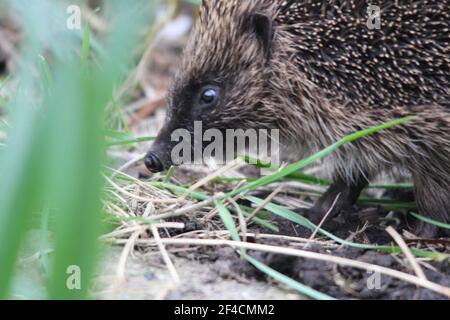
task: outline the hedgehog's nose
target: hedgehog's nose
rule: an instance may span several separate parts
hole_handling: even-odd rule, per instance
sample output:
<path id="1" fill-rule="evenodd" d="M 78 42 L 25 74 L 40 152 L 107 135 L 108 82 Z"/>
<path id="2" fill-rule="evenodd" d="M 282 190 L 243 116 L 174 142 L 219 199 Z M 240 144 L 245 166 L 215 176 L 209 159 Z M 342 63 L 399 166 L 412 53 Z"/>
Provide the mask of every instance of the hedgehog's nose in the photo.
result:
<path id="1" fill-rule="evenodd" d="M 147 168 L 152 172 L 157 173 L 155 172 L 160 172 L 164 170 L 164 167 L 159 157 L 153 152 L 149 152 L 146 156 L 144 160 L 144 162 Z"/>

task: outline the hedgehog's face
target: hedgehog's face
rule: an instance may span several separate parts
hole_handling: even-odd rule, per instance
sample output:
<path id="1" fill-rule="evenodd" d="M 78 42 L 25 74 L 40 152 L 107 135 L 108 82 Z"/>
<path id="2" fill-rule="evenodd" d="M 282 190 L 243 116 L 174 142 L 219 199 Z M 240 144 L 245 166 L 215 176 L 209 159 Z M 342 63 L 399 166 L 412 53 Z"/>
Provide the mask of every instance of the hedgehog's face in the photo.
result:
<path id="1" fill-rule="evenodd" d="M 223 137 L 222 144 L 225 149 L 227 142 L 225 133 L 226 129 L 268 129 L 273 121 L 274 115 L 264 108 L 265 90 L 269 75 L 267 65 L 270 61 L 271 46 L 273 34 L 272 20 L 269 16 L 254 12 L 249 8 L 238 14 L 233 13 L 233 17 L 227 16 L 215 9 L 204 8 L 199 24 L 194 31 L 185 51 L 181 67 L 171 86 L 168 99 L 169 107 L 165 124 L 158 136 L 146 158 L 146 166 L 153 171 L 160 171 L 180 162 L 173 159 L 173 149 L 180 144 L 180 139 L 189 140 L 192 152 L 200 152 L 221 134 Z M 214 133 L 214 138 L 204 139 L 207 131 Z"/>

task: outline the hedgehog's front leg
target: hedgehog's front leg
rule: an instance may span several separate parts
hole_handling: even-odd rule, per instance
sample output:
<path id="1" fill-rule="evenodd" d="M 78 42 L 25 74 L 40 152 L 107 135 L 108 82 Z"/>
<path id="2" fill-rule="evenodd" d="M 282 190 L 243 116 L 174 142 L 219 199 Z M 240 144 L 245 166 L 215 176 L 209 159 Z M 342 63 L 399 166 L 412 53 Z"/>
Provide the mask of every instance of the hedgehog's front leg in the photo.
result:
<path id="1" fill-rule="evenodd" d="M 308 217 L 313 223 L 318 224 L 326 215 L 328 220 L 343 211 L 350 210 L 359 197 L 361 192 L 368 184 L 367 179 L 362 175 L 350 183 L 339 177 L 335 178 L 333 183 L 316 203 L 308 212 Z"/>

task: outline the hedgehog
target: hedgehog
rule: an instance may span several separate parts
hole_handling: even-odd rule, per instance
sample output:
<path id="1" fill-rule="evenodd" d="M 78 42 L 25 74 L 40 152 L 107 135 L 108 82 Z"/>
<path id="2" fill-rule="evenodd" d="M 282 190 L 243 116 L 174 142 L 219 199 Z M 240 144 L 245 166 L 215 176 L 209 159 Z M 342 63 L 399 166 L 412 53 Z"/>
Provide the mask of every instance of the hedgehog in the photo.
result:
<path id="1" fill-rule="evenodd" d="M 444 223 L 450 220 L 450 31 L 450 0 L 430 0 L 362 1 L 281 0 L 203 0 L 198 19 L 184 52 L 179 70 L 174 77 L 168 95 L 168 108 L 166 121 L 145 159 L 146 166 L 152 171 L 161 171 L 171 166 L 170 151 L 173 147 L 170 134 L 179 127 L 193 132 L 193 121 L 202 121 L 203 129 L 214 128 L 221 130 L 228 128 L 279 128 L 282 144 L 317 152 L 349 134 L 403 117 L 413 116 L 415 120 L 365 137 L 346 145 L 323 160 L 332 173 L 333 183 L 307 214 L 315 222 L 321 221 L 325 214 L 330 218 L 353 207 L 362 191 L 377 174 L 394 170 L 407 171 L 411 175 L 417 209 L 420 214 Z M 418 221 L 411 227 L 418 237 L 435 237 L 437 229 L 432 225 Z M 379 28 L 370 27 L 368 7 L 373 4 L 379 7 Z"/>

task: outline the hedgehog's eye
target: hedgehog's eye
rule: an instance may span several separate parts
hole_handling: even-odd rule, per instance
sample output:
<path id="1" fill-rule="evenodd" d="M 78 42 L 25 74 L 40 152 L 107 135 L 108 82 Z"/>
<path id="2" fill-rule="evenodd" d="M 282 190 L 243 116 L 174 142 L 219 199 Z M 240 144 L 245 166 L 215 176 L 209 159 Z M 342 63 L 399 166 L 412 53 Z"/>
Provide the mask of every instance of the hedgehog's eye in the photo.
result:
<path id="1" fill-rule="evenodd" d="M 218 104 L 220 96 L 220 91 L 218 87 L 214 86 L 207 86 L 203 88 L 202 88 L 200 96 L 200 103 L 202 106 L 209 107 L 214 107 Z"/>

